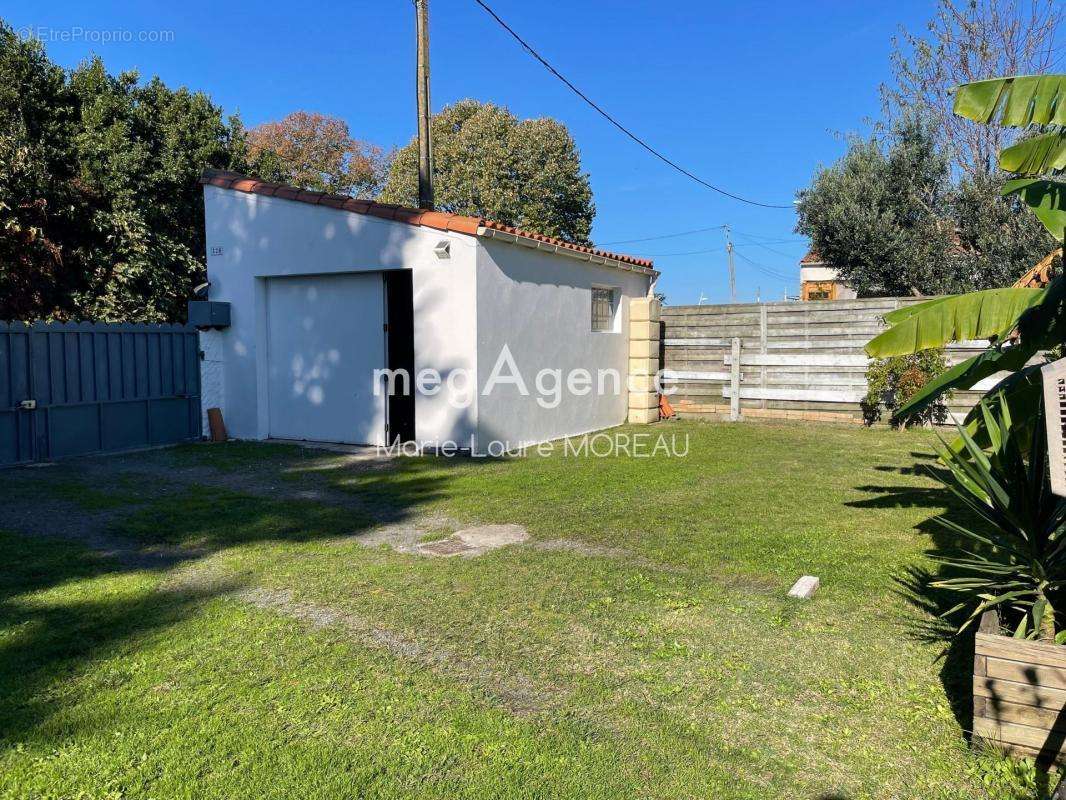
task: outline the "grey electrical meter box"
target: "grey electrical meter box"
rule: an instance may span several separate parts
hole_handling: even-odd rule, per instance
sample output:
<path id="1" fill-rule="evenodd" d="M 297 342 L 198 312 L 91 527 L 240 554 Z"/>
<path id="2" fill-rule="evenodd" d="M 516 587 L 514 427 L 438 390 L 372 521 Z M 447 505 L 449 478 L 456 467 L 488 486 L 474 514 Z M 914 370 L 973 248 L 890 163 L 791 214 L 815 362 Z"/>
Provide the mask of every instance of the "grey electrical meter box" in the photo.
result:
<path id="1" fill-rule="evenodd" d="M 230 303 L 226 302 L 194 300 L 188 302 L 188 324 L 200 328 L 224 328 L 230 326 Z"/>

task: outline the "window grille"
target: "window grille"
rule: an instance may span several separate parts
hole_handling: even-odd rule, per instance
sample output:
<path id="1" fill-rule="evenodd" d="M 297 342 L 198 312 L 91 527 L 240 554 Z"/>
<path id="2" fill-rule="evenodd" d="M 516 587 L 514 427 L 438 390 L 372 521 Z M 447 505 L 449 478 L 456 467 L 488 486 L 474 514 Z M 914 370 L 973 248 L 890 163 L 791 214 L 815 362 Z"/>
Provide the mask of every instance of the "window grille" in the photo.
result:
<path id="1" fill-rule="evenodd" d="M 613 289 L 594 287 L 592 291 L 592 322 L 591 329 L 595 332 L 614 331 L 615 302 Z"/>

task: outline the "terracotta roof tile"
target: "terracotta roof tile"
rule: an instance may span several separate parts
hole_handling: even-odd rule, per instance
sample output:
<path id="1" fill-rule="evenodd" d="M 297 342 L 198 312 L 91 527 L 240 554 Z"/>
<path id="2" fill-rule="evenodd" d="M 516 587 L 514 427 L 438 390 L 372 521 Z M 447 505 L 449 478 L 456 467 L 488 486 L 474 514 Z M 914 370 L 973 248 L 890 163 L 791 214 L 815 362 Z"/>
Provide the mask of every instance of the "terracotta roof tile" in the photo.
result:
<path id="1" fill-rule="evenodd" d="M 451 217 L 446 224 L 445 230 L 472 235 L 476 235 L 481 221 L 475 218 L 455 215 Z"/>
<path id="2" fill-rule="evenodd" d="M 440 230 L 447 230 L 447 224 L 451 216 L 444 213 L 433 211 L 424 211 L 421 216 L 420 225 Z"/>
<path id="3" fill-rule="evenodd" d="M 393 220 L 395 213 L 395 209 L 389 206 L 375 203 L 376 204 L 369 205 L 366 212 L 369 215 L 389 220 Z"/>
<path id="4" fill-rule="evenodd" d="M 443 212 L 412 209 L 400 206 L 346 197 L 322 192 L 303 190 L 281 184 L 262 181 L 241 174 L 206 168 L 199 179 L 201 184 L 318 205 L 434 229 L 478 236 L 482 229 L 494 230 L 517 237 L 539 241 L 564 249 L 604 258 L 650 270 L 654 269 L 652 260 L 605 251 L 505 225 L 494 221 Z"/>
<path id="5" fill-rule="evenodd" d="M 400 208 L 395 211 L 393 219 L 396 221 L 414 225 L 420 225 L 421 212 L 409 209 Z"/>
<path id="6" fill-rule="evenodd" d="M 344 204 L 344 209 L 351 212 L 365 214 L 369 212 L 370 204 L 368 201 L 355 199 L 347 199 Z"/>
<path id="7" fill-rule="evenodd" d="M 338 195 L 324 195 L 318 204 L 337 209 L 343 209 L 347 200 L 346 197 Z"/>
<path id="8" fill-rule="evenodd" d="M 800 266 L 809 265 L 823 264 L 824 260 L 818 252 L 812 247 L 799 262 Z"/>

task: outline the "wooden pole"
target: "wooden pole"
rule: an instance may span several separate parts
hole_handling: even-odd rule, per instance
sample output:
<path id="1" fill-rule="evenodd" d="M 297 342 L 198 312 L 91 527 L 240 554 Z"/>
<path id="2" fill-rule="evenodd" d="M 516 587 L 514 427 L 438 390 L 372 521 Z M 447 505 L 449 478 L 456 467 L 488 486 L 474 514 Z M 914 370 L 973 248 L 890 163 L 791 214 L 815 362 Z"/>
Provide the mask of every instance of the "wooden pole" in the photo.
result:
<path id="1" fill-rule="evenodd" d="M 726 246 L 728 257 L 729 279 L 731 303 L 736 303 L 735 266 L 734 263 L 734 247 L 731 238 L 731 233 L 729 225 L 725 225 L 724 228 L 726 239 Z"/>
<path id="2" fill-rule="evenodd" d="M 432 210 L 434 205 L 432 143 L 431 136 L 428 8 L 429 0 L 414 0 L 416 11 L 417 59 L 417 77 L 418 135 L 419 150 L 418 185 L 419 207 L 423 209 Z"/>
<path id="3" fill-rule="evenodd" d="M 730 421 L 738 421 L 740 417 L 740 358 L 741 342 L 740 338 L 734 337 L 731 341 L 731 359 L 730 382 L 731 395 L 730 400 Z"/>

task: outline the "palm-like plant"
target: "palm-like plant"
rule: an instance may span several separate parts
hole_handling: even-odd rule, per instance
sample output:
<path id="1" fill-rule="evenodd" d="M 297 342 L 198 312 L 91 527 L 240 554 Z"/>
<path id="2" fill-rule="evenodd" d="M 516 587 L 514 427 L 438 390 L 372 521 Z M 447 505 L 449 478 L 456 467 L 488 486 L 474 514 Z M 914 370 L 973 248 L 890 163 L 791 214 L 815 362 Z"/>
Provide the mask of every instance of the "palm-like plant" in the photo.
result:
<path id="1" fill-rule="evenodd" d="M 979 528 L 942 516 L 935 520 L 973 545 L 960 556 L 941 558 L 943 564 L 962 575 L 936 581 L 931 585 L 962 592 L 972 597 L 946 612 L 952 614 L 967 608 L 971 611 L 959 630 L 967 628 L 987 610 L 1008 607 L 1019 620 L 1014 634 L 1019 638 L 1056 639 L 1056 606 L 1066 584 L 1066 500 L 1051 494 L 1047 468 L 1047 449 L 1043 440 L 1044 427 L 1040 420 L 1032 427 L 1014 425 L 1007 402 L 989 403 L 983 399 L 977 407 L 991 444 L 984 450 L 964 428 L 959 428 L 963 452 L 944 444 L 940 457 L 949 472 L 941 478 L 949 490 L 985 524 Z"/>
<path id="2" fill-rule="evenodd" d="M 884 316 L 891 327 L 866 345 L 868 355 L 878 358 L 907 354 L 961 340 L 989 339 L 990 349 L 951 368 L 926 386 L 896 411 L 892 421 L 903 421 L 925 409 L 948 390 L 970 388 L 979 381 L 1002 371 L 1012 373 L 986 395 L 992 403 L 1005 402 L 1016 407 L 1015 419 L 1032 419 L 1031 411 L 1039 405 L 1040 380 L 1027 362 L 1041 351 L 1063 343 L 1066 330 L 1066 279 L 1060 275 L 1045 289 L 1009 287 L 935 299 L 906 307 Z M 1066 74 L 1001 78 L 965 84 L 956 89 L 954 113 L 977 122 L 1039 130 L 1038 134 L 1001 151 L 1000 167 L 1016 176 L 1004 186 L 1004 194 L 1017 194 L 1034 212 L 1056 239 L 1062 242 L 1066 220 L 1066 184 L 1053 179 L 1066 169 Z M 976 407 L 965 420 L 966 430 L 986 444 L 985 417 Z M 962 452 L 960 439 L 953 447 Z"/>

